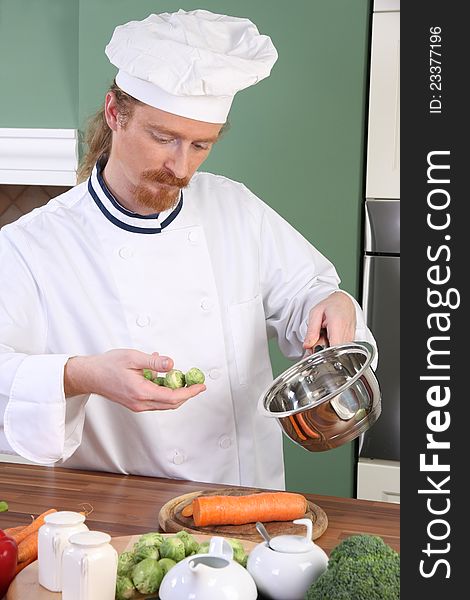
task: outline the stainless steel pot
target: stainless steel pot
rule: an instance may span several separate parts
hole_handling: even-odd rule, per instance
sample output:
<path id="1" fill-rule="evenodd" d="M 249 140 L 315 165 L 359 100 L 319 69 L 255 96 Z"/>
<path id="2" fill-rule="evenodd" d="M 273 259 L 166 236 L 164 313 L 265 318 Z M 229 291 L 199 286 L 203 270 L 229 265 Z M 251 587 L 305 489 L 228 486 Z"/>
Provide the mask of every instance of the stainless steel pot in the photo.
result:
<path id="1" fill-rule="evenodd" d="M 306 357 L 282 373 L 265 391 L 260 398 L 258 409 L 267 417 L 276 418 L 284 433 L 297 444 L 310 451 L 323 451 L 337 447 L 356 438 L 370 427 L 377 419 L 381 412 L 381 396 L 379 384 L 370 366 L 375 356 L 375 348 L 367 342 L 353 342 L 326 348 Z"/>

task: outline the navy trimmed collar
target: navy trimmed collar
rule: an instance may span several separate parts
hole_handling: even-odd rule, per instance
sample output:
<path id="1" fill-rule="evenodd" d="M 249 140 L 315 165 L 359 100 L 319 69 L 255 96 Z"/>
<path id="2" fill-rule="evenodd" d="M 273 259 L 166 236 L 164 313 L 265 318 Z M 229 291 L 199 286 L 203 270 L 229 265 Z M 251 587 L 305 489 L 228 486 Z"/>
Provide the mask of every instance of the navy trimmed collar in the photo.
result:
<path id="1" fill-rule="evenodd" d="M 100 210 L 107 219 L 115 225 L 125 230 L 136 233 L 152 234 L 161 233 L 163 229 L 169 225 L 179 214 L 183 205 L 183 194 L 181 190 L 180 194 L 180 198 L 176 206 L 169 211 L 147 215 L 141 215 L 131 212 L 120 205 L 107 187 L 102 175 L 102 167 L 98 161 L 93 170 L 88 182 L 88 190 L 94 201 Z"/>

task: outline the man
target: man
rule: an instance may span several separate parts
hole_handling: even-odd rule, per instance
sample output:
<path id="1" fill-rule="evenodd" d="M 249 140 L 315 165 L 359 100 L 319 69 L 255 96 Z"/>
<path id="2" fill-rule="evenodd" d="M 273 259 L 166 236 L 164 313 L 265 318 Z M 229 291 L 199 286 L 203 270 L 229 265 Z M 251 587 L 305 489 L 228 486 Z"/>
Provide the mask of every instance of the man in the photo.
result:
<path id="1" fill-rule="evenodd" d="M 36 462 L 129 473 L 283 489 L 284 481 L 281 432 L 276 422 L 257 413 L 257 399 L 272 379 L 267 338 L 275 335 L 283 354 L 296 360 L 317 344 L 336 344 L 356 339 L 373 341 L 357 302 L 338 288 L 339 279 L 331 263 L 278 215 L 240 183 L 198 171 L 222 132 L 235 93 L 268 76 L 278 55 L 269 37 L 260 34 L 251 21 L 201 11 L 180 11 L 118 26 L 105 52 L 119 72 L 89 137 L 89 153 L 80 169 L 84 182 L 2 230 L 0 237 L 1 284 L 0 319 L 0 396 L 6 406 L 4 417 L 5 436 L 14 451 Z M 174 367 L 185 371 L 195 365 L 206 373 L 206 383 L 173 390 L 158 386 L 143 377 L 143 368 L 161 374 Z"/>

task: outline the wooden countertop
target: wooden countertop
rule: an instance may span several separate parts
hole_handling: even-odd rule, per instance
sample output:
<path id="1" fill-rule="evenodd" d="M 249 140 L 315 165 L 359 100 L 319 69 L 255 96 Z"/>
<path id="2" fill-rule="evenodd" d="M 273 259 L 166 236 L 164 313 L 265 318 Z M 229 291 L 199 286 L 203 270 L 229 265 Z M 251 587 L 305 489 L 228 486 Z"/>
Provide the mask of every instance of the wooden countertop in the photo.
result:
<path id="1" fill-rule="evenodd" d="M 29 523 L 32 515 L 36 516 L 49 508 L 74 511 L 81 510 L 84 504 L 92 505 L 94 511 L 86 517 L 89 528 L 105 532 L 114 537 L 125 536 L 159 530 L 158 515 L 162 506 L 172 498 L 198 490 L 214 490 L 225 486 L 178 480 L 124 475 L 10 463 L 0 463 L 0 500 L 8 501 L 9 511 L 0 514 L 0 529 Z M 380 535 L 388 545 L 399 551 L 400 537 L 400 508 L 398 504 L 310 494 L 303 494 L 324 510 L 328 518 L 328 528 L 315 542 L 328 553 L 344 538 L 357 533 L 368 533 Z"/>

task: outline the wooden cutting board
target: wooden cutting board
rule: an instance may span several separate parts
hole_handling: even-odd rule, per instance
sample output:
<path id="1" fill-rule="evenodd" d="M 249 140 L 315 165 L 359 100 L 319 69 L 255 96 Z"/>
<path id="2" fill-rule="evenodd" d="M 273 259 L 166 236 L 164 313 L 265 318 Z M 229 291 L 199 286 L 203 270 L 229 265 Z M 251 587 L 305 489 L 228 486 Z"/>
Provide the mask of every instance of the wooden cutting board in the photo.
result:
<path id="1" fill-rule="evenodd" d="M 5 600 L 61 600 L 62 596 L 61 592 L 51 592 L 38 584 L 38 561 L 35 561 L 23 569 L 12 582 L 6 595 Z M 124 551 L 131 550 L 135 542 L 139 539 L 140 535 L 131 536 L 117 537 L 111 539 L 111 543 L 120 555 Z M 246 540 L 241 540 L 246 551 L 248 553 L 254 548 L 256 544 Z M 200 542 L 208 541 L 211 536 L 200 534 L 193 536 Z M 155 598 L 155 594 L 147 595 L 138 594 L 133 600 L 143 600 L 147 598 Z"/>
<path id="2" fill-rule="evenodd" d="M 195 497 L 202 495 L 243 495 L 257 493 L 265 490 L 253 488 L 240 490 L 239 488 L 226 488 L 207 492 L 198 491 L 176 497 L 165 504 L 160 511 L 158 519 L 160 527 L 167 533 L 174 533 L 184 529 L 194 534 L 219 535 L 225 537 L 230 537 L 253 541 L 258 543 L 264 540 L 256 529 L 254 523 L 242 525 L 227 525 L 200 527 L 195 525 L 192 517 L 184 517 L 181 513 L 184 508 L 190 504 Z M 308 500 L 308 510 L 304 518 L 310 518 L 313 523 L 312 539 L 315 540 L 321 536 L 327 528 L 328 522 L 326 513 L 317 505 Z M 281 522 L 265 522 L 264 524 L 271 537 L 284 534 L 305 535 L 305 527 L 291 522 L 285 521 Z"/>

